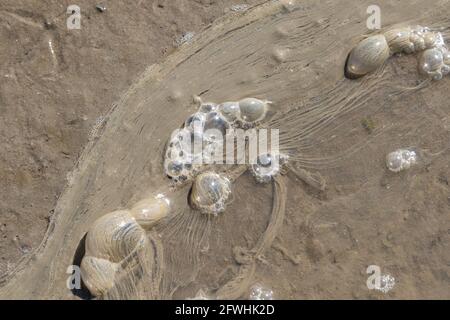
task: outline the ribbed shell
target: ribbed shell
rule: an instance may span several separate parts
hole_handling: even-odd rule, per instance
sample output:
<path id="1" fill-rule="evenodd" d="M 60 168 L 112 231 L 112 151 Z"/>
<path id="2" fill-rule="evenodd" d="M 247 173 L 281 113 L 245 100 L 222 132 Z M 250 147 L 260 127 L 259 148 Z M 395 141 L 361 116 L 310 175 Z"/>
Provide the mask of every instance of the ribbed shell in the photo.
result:
<path id="1" fill-rule="evenodd" d="M 129 211 L 115 211 L 104 216 L 95 221 L 88 233 L 86 239 L 86 256 L 92 256 L 108 260 L 117 263 L 121 261 L 133 252 L 137 246 L 146 241 L 145 232 L 130 214 Z"/>
<path id="2" fill-rule="evenodd" d="M 391 51 L 393 54 L 402 52 L 407 53 L 412 53 L 414 50 L 414 45 L 411 41 L 410 36 L 412 31 L 410 27 L 406 27 L 404 28 L 400 28 L 387 31 L 384 35 Z"/>
<path id="3" fill-rule="evenodd" d="M 388 44 L 385 37 L 382 35 L 376 35 L 367 38 L 360 42 L 351 52 L 348 58 L 346 68 L 346 76 L 353 78 L 357 78 L 375 70 L 381 66 L 390 56 L 390 52 Z"/>
<path id="4" fill-rule="evenodd" d="M 89 290 L 92 295 L 96 296 L 100 296 L 104 294 L 115 285 L 115 275 L 118 269 L 118 264 L 111 262 L 107 260 L 90 256 L 85 256 L 81 263 L 80 269 L 82 278 L 84 283 Z"/>

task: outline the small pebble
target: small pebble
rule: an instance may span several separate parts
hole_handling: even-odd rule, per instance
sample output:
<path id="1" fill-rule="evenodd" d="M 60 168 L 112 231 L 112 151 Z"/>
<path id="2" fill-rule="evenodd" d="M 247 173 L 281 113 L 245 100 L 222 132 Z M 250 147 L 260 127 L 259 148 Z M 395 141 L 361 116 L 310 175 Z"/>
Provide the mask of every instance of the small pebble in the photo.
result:
<path id="1" fill-rule="evenodd" d="M 242 12 L 247 10 L 249 6 L 246 4 L 237 4 L 230 7 L 231 11 L 238 12 Z"/>
<path id="2" fill-rule="evenodd" d="M 196 33 L 192 32 L 188 31 L 190 32 L 186 32 L 180 37 L 176 40 L 176 44 L 177 46 L 181 46 L 183 44 L 191 41 L 195 34 Z"/>
<path id="3" fill-rule="evenodd" d="M 257 283 L 251 287 L 250 292 L 249 299 L 252 300 L 272 300 L 274 299 L 273 295 L 273 291 L 271 289 L 261 285 Z"/>
<path id="4" fill-rule="evenodd" d="M 106 11 L 106 7 L 103 5 L 96 5 L 96 7 L 97 11 L 101 12 L 105 12 Z"/>

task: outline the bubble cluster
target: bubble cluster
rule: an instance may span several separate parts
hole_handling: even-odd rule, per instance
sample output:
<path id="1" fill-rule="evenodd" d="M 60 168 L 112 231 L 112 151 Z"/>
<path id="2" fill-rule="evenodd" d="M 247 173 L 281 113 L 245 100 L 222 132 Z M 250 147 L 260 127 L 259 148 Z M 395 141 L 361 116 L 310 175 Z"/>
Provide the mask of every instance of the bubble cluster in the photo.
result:
<path id="1" fill-rule="evenodd" d="M 250 292 L 249 299 L 252 300 L 272 300 L 274 299 L 273 295 L 273 291 L 269 288 L 265 287 L 260 284 L 255 284 L 250 288 Z"/>
<path id="2" fill-rule="evenodd" d="M 418 160 L 418 156 L 416 151 L 412 149 L 398 149 L 386 155 L 386 165 L 389 170 L 393 172 L 398 172 L 409 169 L 412 165 L 416 164 Z"/>
<path id="3" fill-rule="evenodd" d="M 392 53 L 403 53 L 410 54 L 428 49 L 445 45 L 442 35 L 438 32 L 431 31 L 430 28 L 418 25 L 389 30 L 384 34 Z"/>
<path id="4" fill-rule="evenodd" d="M 440 80 L 444 76 L 450 73 L 450 54 L 441 33 L 430 30 L 428 27 L 416 26 L 410 28 L 410 32 L 397 33 L 390 43 L 394 43 L 391 46 L 391 52 L 402 52 L 409 53 L 420 52 L 419 65 L 419 71 L 434 80 Z M 387 38 L 389 38 L 389 33 L 387 33 Z"/>
<path id="5" fill-rule="evenodd" d="M 358 78 L 381 67 L 391 55 L 403 53 L 408 54 L 419 53 L 419 72 L 434 80 L 440 80 L 444 76 L 450 73 L 450 54 L 441 33 L 434 31 L 427 27 L 417 26 L 407 26 L 386 31 L 385 33 L 371 36 L 361 41 L 349 54 L 345 69 L 346 76 L 350 78 Z"/>
<path id="6" fill-rule="evenodd" d="M 380 276 L 380 284 L 375 289 L 384 293 L 387 293 L 395 287 L 395 278 L 392 276 L 388 274 L 385 274 Z"/>
<path id="7" fill-rule="evenodd" d="M 280 171 L 282 165 L 287 162 L 289 156 L 282 154 L 273 152 L 271 153 L 265 153 L 258 156 L 254 164 L 251 165 L 251 172 L 257 181 L 261 183 L 267 183 L 271 182 L 272 178 L 277 175 Z"/>
<path id="8" fill-rule="evenodd" d="M 174 180 L 174 182 L 181 182 L 192 179 L 202 171 L 202 165 L 206 164 L 223 163 L 223 150 L 224 142 L 230 130 L 239 128 L 244 129 L 253 128 L 265 118 L 268 110 L 268 105 L 272 102 L 253 98 L 246 98 L 236 102 L 229 101 L 217 104 L 210 102 L 201 102 L 198 111 L 187 118 L 181 129 L 175 131 L 169 141 L 166 150 L 164 162 L 164 166 L 165 174 Z"/>
<path id="9" fill-rule="evenodd" d="M 224 211 L 231 195 L 231 182 L 225 177 L 217 173 L 208 171 L 199 175 L 195 178 L 190 195 L 190 202 L 191 206 L 203 213 L 216 215 L 219 213 Z"/>
<path id="10" fill-rule="evenodd" d="M 434 80 L 440 80 L 444 76 L 450 73 L 450 54 L 447 48 L 445 46 L 441 47 L 437 47 L 425 50 L 421 55 L 419 63 L 419 68 L 421 72 L 429 76 Z"/>

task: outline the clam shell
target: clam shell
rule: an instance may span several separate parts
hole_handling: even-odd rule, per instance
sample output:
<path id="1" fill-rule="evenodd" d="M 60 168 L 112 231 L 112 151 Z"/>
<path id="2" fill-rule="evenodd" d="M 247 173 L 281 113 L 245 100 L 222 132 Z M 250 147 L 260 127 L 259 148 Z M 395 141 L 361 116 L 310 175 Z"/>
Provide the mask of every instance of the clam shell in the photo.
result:
<path id="1" fill-rule="evenodd" d="M 148 229 L 154 226 L 159 221 L 167 216 L 170 210 L 169 202 L 166 198 L 162 197 L 152 197 L 140 201 L 134 205 L 130 212 L 131 216 L 135 219 L 138 224 L 145 229 Z"/>
<path id="2" fill-rule="evenodd" d="M 267 102 L 254 98 L 245 98 L 239 102 L 240 116 L 241 120 L 252 123 L 264 119 L 267 111 Z"/>
<path id="3" fill-rule="evenodd" d="M 108 260 L 112 262 L 119 263 L 133 252 L 137 246 L 142 244 L 146 240 L 145 232 L 131 215 L 129 211 L 116 211 L 108 214 L 96 220 L 87 234 L 85 244 L 86 252 L 86 256 L 91 256 Z"/>
<path id="4" fill-rule="evenodd" d="M 382 35 L 377 35 L 366 38 L 362 41 L 350 52 L 346 66 L 346 76 L 350 78 L 357 78 L 366 75 L 366 74 L 375 70 L 381 66 L 390 56 L 390 52 L 388 44 L 385 37 Z"/>
<path id="5" fill-rule="evenodd" d="M 115 275 L 119 267 L 117 263 L 113 263 L 107 260 L 90 256 L 85 256 L 82 261 L 80 267 L 81 275 L 84 283 L 90 292 L 94 296 L 101 296 L 107 293 L 115 284 Z"/>
<path id="6" fill-rule="evenodd" d="M 393 54 L 402 52 L 407 53 L 412 53 L 414 50 L 414 45 L 411 40 L 411 34 L 412 30 L 409 26 L 404 28 L 399 28 L 390 30 L 384 33 L 385 38 L 387 42 L 391 52 Z"/>

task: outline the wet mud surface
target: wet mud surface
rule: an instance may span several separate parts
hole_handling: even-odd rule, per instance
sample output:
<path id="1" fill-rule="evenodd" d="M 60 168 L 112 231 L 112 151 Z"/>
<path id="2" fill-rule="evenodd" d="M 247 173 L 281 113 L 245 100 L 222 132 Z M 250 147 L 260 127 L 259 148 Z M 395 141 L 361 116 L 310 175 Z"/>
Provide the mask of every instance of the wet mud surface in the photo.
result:
<path id="1" fill-rule="evenodd" d="M 162 158 L 167 138 L 197 108 L 192 103 L 192 95 L 199 95 L 204 101 L 232 101 L 252 96 L 273 101 L 273 111 L 266 125 L 281 130 L 281 148 L 291 152 L 290 169 L 273 184 L 257 184 L 248 172 L 233 183 L 234 200 L 220 216 L 206 221 L 187 206 L 188 187 L 169 195 L 176 204 L 176 215 L 148 235 L 157 250 L 151 269 L 163 279 L 155 294 L 144 281 L 132 289 L 114 293 L 110 297 L 193 298 L 200 290 L 213 292 L 220 298 L 247 298 L 251 284 L 260 283 L 272 289 L 276 298 L 288 299 L 375 298 L 449 298 L 450 266 L 449 244 L 450 180 L 448 78 L 430 83 L 419 90 L 413 88 L 423 80 L 418 73 L 416 56 L 392 57 L 380 71 L 364 79 L 352 80 L 344 78 L 344 64 L 349 51 L 368 32 L 365 25 L 367 2 L 339 1 L 331 3 L 300 1 L 294 6 L 272 1 L 241 14 L 229 13 L 175 51 L 173 41 L 184 29 L 198 29 L 222 13 L 226 3 L 206 5 L 201 2 L 190 2 L 190 10 L 203 13 L 186 17 L 186 26 L 175 23 L 179 8 L 144 5 L 136 17 L 113 28 L 105 14 L 114 14 L 114 8 L 101 14 L 91 9 L 86 28 L 89 36 L 78 37 L 64 28 L 65 15 L 55 22 L 59 27 L 46 27 L 40 16 L 23 13 L 16 2 L 1 6 L 2 37 L 24 41 L 21 45 L 2 46 L 2 57 L 23 56 L 0 66 L 5 75 L 0 95 L 3 119 L 1 142 L 7 152 L 2 153 L 2 238 L 0 256 L 3 275 L 1 297 L 77 298 L 66 287 L 66 271 L 91 223 L 106 213 L 129 207 L 150 193 L 166 190 L 169 182 L 163 173 Z M 449 27 L 445 4 L 438 1 L 426 11 L 418 0 L 405 5 L 394 1 L 383 1 L 383 27 L 404 23 Z M 398 148 L 411 146 L 422 150 L 423 156 L 415 168 L 398 174 L 386 170 L 385 155 Z M 395 277 L 395 287 L 387 293 L 367 289 L 367 266 L 378 265 L 384 273 Z M 162 35 L 146 32 L 149 17 L 173 31 Z M 116 18 L 125 20 L 131 8 L 117 8 Z M 56 54 L 49 54 L 49 38 L 54 44 Z M 60 5 L 44 22 L 64 10 Z M 122 34 L 133 31 L 133 36 L 125 39 Z M 24 87 L 37 94 L 24 95 Z M 101 117 L 95 131 L 91 126 Z"/>

